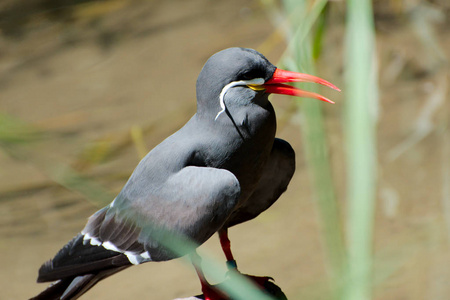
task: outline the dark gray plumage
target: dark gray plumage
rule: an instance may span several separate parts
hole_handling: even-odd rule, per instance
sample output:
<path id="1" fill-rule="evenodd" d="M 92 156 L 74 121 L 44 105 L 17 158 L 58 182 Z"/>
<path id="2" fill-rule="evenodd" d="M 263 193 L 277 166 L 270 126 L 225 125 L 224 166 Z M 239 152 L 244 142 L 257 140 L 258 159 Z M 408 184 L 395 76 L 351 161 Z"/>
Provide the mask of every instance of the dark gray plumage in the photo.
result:
<path id="1" fill-rule="evenodd" d="M 275 138 L 276 128 L 275 112 L 268 98 L 270 92 L 277 92 L 281 85 L 275 83 L 270 91 L 268 83 L 273 80 L 276 69 L 264 56 L 254 50 L 241 48 L 230 48 L 217 53 L 210 58 L 202 69 L 197 82 L 197 112 L 182 128 L 153 149 L 138 165 L 122 190 L 113 202 L 92 216 L 83 231 L 64 247 L 54 258 L 43 265 L 39 272 L 38 282 L 61 280 L 35 299 L 76 299 L 100 280 L 134 264 L 150 261 L 165 261 L 188 253 L 176 253 L 164 247 L 162 241 L 170 238 L 172 233 L 201 244 L 218 231 L 254 218 L 273 204 L 286 189 L 295 169 L 295 153 L 286 141 Z M 224 113 L 218 113 L 225 107 Z"/>

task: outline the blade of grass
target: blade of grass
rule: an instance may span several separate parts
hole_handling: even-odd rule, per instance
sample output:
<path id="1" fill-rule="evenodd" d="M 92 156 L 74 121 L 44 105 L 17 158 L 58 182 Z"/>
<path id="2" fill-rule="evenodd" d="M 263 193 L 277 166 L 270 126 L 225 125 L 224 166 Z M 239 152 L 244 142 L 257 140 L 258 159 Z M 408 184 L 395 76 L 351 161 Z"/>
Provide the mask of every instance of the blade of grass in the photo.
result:
<path id="1" fill-rule="evenodd" d="M 339 211 L 335 194 L 328 152 L 322 109 L 322 103 L 305 99 L 298 102 L 302 115 L 303 122 L 301 127 L 308 166 L 313 183 L 325 242 L 325 247 L 328 259 L 331 278 L 332 294 L 334 299 L 340 299 L 340 283 L 345 273 L 345 250 L 342 233 L 342 228 L 339 218 Z M 327 4 L 326 0 L 315 1 L 307 10 L 307 1 L 284 0 L 286 11 L 301 11 L 303 15 L 292 19 L 291 26 L 295 31 L 294 37 L 289 44 L 290 57 L 288 62 L 290 70 L 314 74 L 313 43 L 310 33 L 314 23 L 319 17 Z M 316 91 L 318 87 L 308 86 L 308 90 Z"/>
<path id="2" fill-rule="evenodd" d="M 43 133 L 33 127 L 18 119 L 4 113 L 0 113 L 0 147 L 6 147 L 29 143 L 37 141 L 42 138 Z"/>
<path id="3" fill-rule="evenodd" d="M 346 49 L 346 113 L 345 132 L 347 156 L 347 191 L 348 219 L 347 223 L 349 267 L 348 282 L 346 286 L 345 299 L 352 300 L 364 300 L 372 298 L 372 251 L 375 191 L 376 187 L 376 153 L 375 116 L 374 107 L 376 91 L 374 61 L 375 49 L 373 13 L 370 0 L 347 0 Z"/>
<path id="4" fill-rule="evenodd" d="M 323 35 L 326 29 L 327 22 L 327 17 L 329 9 L 327 8 L 330 6 L 325 6 L 322 12 L 319 16 L 317 22 L 316 28 L 313 40 L 313 59 L 315 60 L 319 59 L 320 55 L 322 51 L 322 47 Z"/>

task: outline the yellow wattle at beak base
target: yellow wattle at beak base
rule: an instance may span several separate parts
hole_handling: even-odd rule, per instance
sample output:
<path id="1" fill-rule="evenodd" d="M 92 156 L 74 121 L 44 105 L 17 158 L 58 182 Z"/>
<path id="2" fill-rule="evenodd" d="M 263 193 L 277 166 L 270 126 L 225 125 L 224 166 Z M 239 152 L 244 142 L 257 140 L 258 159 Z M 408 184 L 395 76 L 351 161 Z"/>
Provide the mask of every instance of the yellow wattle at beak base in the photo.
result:
<path id="1" fill-rule="evenodd" d="M 265 90 L 265 87 L 263 85 L 255 84 L 248 84 L 247 86 L 251 89 L 257 91 L 261 91 Z"/>

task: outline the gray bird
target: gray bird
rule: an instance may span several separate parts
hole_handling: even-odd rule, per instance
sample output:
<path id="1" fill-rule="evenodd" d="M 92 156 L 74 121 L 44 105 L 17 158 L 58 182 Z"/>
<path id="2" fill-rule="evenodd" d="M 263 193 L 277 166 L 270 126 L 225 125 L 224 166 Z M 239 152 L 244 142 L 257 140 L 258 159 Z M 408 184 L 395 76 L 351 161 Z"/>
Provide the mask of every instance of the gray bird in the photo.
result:
<path id="1" fill-rule="evenodd" d="M 197 112 L 182 128 L 166 139 L 147 154 L 138 165 L 125 185 L 113 202 L 90 217 L 84 229 L 58 252 L 55 257 L 42 265 L 39 271 L 38 282 L 56 282 L 33 299 L 76 299 L 101 280 L 128 267 L 150 261 L 165 261 L 189 254 L 195 255 L 190 248 L 176 247 L 176 242 L 184 239 L 200 245 L 217 232 L 230 269 L 237 269 L 236 263 L 230 249 L 227 228 L 252 219 L 270 207 L 286 189 L 295 171 L 295 153 L 289 143 L 276 137 L 276 119 L 274 110 L 268 99 L 269 94 L 274 93 L 313 98 L 333 103 L 321 95 L 301 90 L 282 83 L 298 81 L 316 82 L 340 90 L 329 82 L 314 76 L 278 69 L 256 50 L 241 48 L 229 48 L 215 54 L 207 61 L 199 75 L 196 86 L 197 98 Z M 208 284 L 200 268 L 196 266 L 205 299 L 222 299 L 227 298 Z M 257 282 L 269 277 L 250 277 Z"/>

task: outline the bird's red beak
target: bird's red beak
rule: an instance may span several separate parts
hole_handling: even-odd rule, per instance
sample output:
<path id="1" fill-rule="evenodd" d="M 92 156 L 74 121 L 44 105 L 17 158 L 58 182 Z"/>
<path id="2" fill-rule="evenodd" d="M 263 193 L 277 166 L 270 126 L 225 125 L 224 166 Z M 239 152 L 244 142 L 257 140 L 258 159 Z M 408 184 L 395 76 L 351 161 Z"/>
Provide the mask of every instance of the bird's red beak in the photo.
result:
<path id="1" fill-rule="evenodd" d="M 272 77 L 263 84 L 266 93 L 270 93 L 290 95 L 294 96 L 310 98 L 314 98 L 323 101 L 334 104 L 334 102 L 319 94 L 302 90 L 293 86 L 287 85 L 282 83 L 291 82 L 312 82 L 320 84 L 331 88 L 335 90 L 340 91 L 336 86 L 325 80 L 315 76 L 306 74 L 283 70 L 277 68 L 274 73 Z"/>

